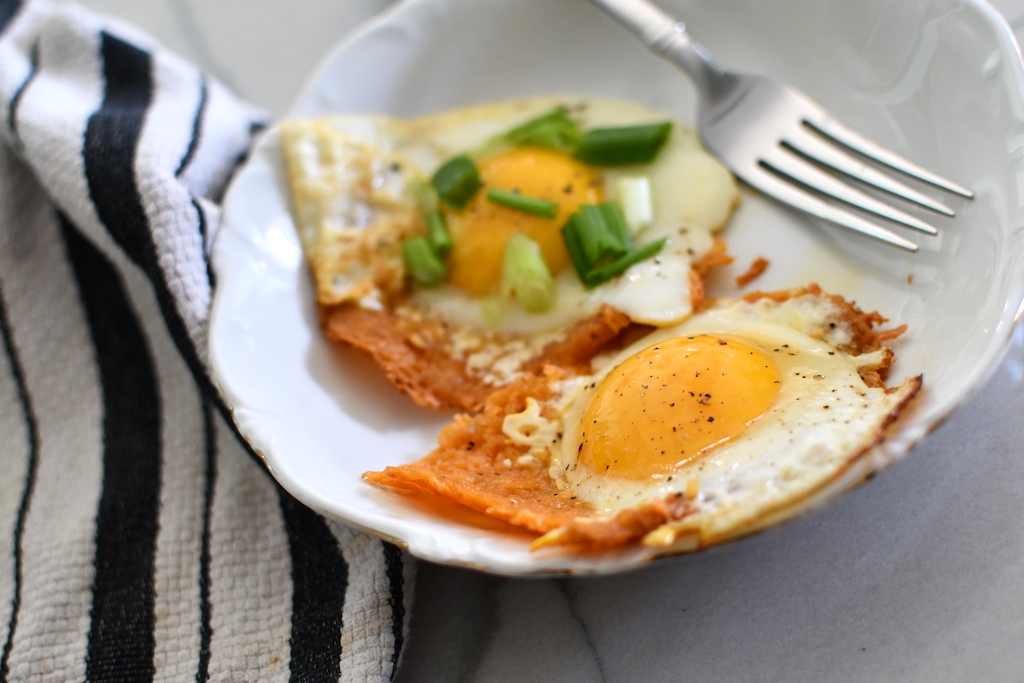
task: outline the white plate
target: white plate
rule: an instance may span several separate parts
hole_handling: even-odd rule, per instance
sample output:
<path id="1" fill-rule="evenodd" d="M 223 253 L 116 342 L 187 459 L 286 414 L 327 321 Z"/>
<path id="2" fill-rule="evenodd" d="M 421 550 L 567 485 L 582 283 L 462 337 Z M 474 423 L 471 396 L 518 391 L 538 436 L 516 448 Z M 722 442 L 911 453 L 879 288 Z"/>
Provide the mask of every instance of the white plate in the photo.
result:
<path id="1" fill-rule="evenodd" d="M 1020 176 L 1024 131 L 1024 77 L 1011 33 L 991 7 L 975 0 L 775 0 L 664 0 L 663 7 L 686 20 L 691 31 L 726 67 L 771 73 L 806 91 L 847 124 L 920 163 L 973 188 L 975 201 L 955 203 L 957 219 L 936 219 L 941 237 L 914 236 L 923 246 L 914 256 L 815 224 L 750 195 L 725 233 L 740 270 L 757 255 L 772 261 L 758 288 L 781 288 L 814 282 L 911 327 L 898 349 L 896 380 L 923 371 L 927 389 L 892 438 L 874 452 L 873 464 L 885 465 L 903 454 L 983 383 L 1003 355 L 1024 296 L 1024 213 Z M 212 367 L 239 427 L 285 488 L 314 509 L 404 545 L 417 557 L 507 574 L 609 573 L 641 566 L 652 554 L 638 549 L 584 557 L 528 550 L 528 538 L 444 516 L 361 482 L 361 472 L 419 458 L 434 446 L 436 433 L 447 417 L 416 409 L 361 358 L 325 343 L 317 328 L 312 292 L 289 213 L 276 135 L 268 134 L 230 187 L 213 256 L 217 282 L 210 334 Z M 294 108 L 292 116 L 378 111 L 407 117 L 478 101 L 548 93 L 588 94 L 630 98 L 693 120 L 694 93 L 683 75 L 659 60 L 584 0 L 413 0 L 401 4 L 344 42 L 324 63 Z"/>

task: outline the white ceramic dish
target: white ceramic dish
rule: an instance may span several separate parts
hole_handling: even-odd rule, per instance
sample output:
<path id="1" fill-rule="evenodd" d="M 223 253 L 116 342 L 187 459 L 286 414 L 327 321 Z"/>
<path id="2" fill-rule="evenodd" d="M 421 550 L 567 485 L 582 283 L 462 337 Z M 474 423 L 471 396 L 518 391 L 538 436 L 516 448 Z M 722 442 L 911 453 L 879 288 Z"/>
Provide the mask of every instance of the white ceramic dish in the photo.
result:
<path id="1" fill-rule="evenodd" d="M 897 380 L 923 371 L 927 389 L 896 432 L 834 491 L 856 483 L 864 473 L 897 459 L 980 386 L 1002 356 L 1024 298 L 1024 202 L 1021 195 L 1024 75 L 1012 35 L 992 8 L 977 0 L 778 0 L 769 4 L 756 0 L 663 0 L 662 6 L 687 21 L 690 30 L 729 68 L 768 72 L 804 90 L 846 123 L 920 163 L 970 186 L 978 194 L 974 202 L 957 204 L 958 218 L 937 220 L 940 238 L 919 237 L 921 252 L 912 256 L 808 221 L 750 194 L 725 234 L 740 270 L 757 255 L 772 261 L 758 287 L 779 288 L 815 282 L 911 327 L 898 349 Z M 416 459 L 430 450 L 446 417 L 421 411 L 392 389 L 362 358 L 326 344 L 317 328 L 310 285 L 289 214 L 275 134 L 265 136 L 231 186 L 213 256 L 218 281 L 210 335 L 211 361 L 240 429 L 285 488 L 314 509 L 402 544 L 420 558 L 507 574 L 608 573 L 642 566 L 653 554 L 639 549 L 586 557 L 528 551 L 528 538 L 456 521 L 362 483 L 361 472 Z M 479 101 L 546 93 L 577 93 L 622 97 L 655 106 L 692 121 L 694 94 L 684 76 L 658 59 L 584 0 L 411 0 L 399 5 L 342 43 L 316 73 L 291 115 L 378 111 L 408 116 Z"/>

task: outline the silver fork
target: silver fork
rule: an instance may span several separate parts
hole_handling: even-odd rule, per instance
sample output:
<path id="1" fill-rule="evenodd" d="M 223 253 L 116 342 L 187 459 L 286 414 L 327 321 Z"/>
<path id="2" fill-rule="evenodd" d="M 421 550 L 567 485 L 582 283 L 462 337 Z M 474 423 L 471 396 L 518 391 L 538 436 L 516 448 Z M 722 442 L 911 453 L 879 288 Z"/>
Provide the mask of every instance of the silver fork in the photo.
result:
<path id="1" fill-rule="evenodd" d="M 652 51 L 683 69 L 692 79 L 699 93 L 698 131 L 705 147 L 743 181 L 783 203 L 824 220 L 910 251 L 917 251 L 917 244 L 841 206 L 845 204 L 933 236 L 937 228 L 864 192 L 838 178 L 844 175 L 943 215 L 954 216 L 954 210 L 860 160 L 866 158 L 968 200 L 974 195 L 965 187 L 941 177 L 881 147 L 838 123 L 804 94 L 764 76 L 723 71 L 712 60 L 710 53 L 687 34 L 685 26 L 646 0 L 590 0 L 635 34 Z"/>

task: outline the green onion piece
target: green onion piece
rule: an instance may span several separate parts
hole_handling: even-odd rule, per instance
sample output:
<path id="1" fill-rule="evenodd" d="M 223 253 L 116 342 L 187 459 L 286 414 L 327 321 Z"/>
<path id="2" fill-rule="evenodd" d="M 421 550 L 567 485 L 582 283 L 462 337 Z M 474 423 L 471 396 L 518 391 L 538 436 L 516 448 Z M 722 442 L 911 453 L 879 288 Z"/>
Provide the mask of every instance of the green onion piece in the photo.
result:
<path id="1" fill-rule="evenodd" d="M 478 169 L 471 159 L 465 155 L 458 155 L 444 163 L 433 175 L 431 181 L 439 197 L 443 202 L 456 209 L 460 209 L 470 201 L 482 184 Z"/>
<path id="2" fill-rule="evenodd" d="M 438 197 L 431 183 L 422 178 L 414 178 L 408 182 L 408 190 L 416 204 L 425 215 L 438 209 Z"/>
<path id="3" fill-rule="evenodd" d="M 557 202 L 523 195 L 516 192 L 493 188 L 489 188 L 486 197 L 490 202 L 529 214 L 547 218 L 553 218 L 557 215 L 559 206 Z"/>
<path id="4" fill-rule="evenodd" d="M 582 132 L 574 121 L 569 117 L 565 108 L 559 107 L 552 111 L 534 118 L 514 128 L 506 133 L 505 138 L 515 146 L 534 146 L 566 152 L 572 151 L 579 142 Z"/>
<path id="5" fill-rule="evenodd" d="M 635 249 L 631 249 L 631 241 L 623 214 L 615 202 L 606 202 L 600 205 L 582 205 L 562 227 L 561 234 L 571 261 L 579 277 L 586 287 L 591 288 L 606 281 L 623 272 L 631 266 L 656 255 L 663 247 L 668 239 L 663 238 Z"/>
<path id="6" fill-rule="evenodd" d="M 596 266 L 622 256 L 628 252 L 630 245 L 624 240 L 621 232 L 607 221 L 604 210 L 599 206 L 586 204 L 579 207 L 580 219 L 574 223 L 578 239 L 589 270 Z"/>
<path id="7" fill-rule="evenodd" d="M 585 281 L 586 274 L 592 269 L 590 265 L 587 261 L 578 235 L 581 229 L 578 224 L 583 219 L 581 213 L 577 212 L 572 214 L 560 230 L 565 246 L 575 270 L 581 281 Z"/>
<path id="8" fill-rule="evenodd" d="M 607 265 L 592 269 L 583 279 L 584 283 L 587 287 L 593 287 L 603 283 L 620 274 L 633 265 L 653 257 L 664 247 L 668 238 L 662 238 L 631 251 L 615 261 Z"/>
<path id="9" fill-rule="evenodd" d="M 440 211 L 433 211 L 427 215 L 427 239 L 434 252 L 441 258 L 446 257 L 451 251 L 453 247 L 453 242 L 444 217 Z"/>
<path id="10" fill-rule="evenodd" d="M 653 205 L 650 182 L 648 176 L 624 176 L 617 179 L 616 184 L 616 194 L 626 222 L 632 235 L 637 234 L 648 227 L 653 220 Z"/>
<path id="11" fill-rule="evenodd" d="M 522 233 L 516 233 L 509 239 L 504 252 L 502 265 L 501 292 L 503 297 L 517 299 L 522 307 L 530 313 L 541 313 L 550 309 L 554 303 L 554 281 L 537 243 Z"/>
<path id="12" fill-rule="evenodd" d="M 672 122 L 661 123 L 621 127 L 592 129 L 584 133 L 574 155 L 578 160 L 594 165 L 608 166 L 650 163 L 667 140 L 672 128 Z"/>
<path id="13" fill-rule="evenodd" d="M 621 209 L 617 203 L 610 201 L 597 205 L 604 220 L 610 231 L 614 236 L 617 242 L 618 250 L 622 252 L 628 252 L 632 247 L 632 237 L 624 216 Z"/>
<path id="14" fill-rule="evenodd" d="M 447 279 L 448 273 L 447 269 L 426 238 L 422 236 L 416 236 L 402 241 L 401 246 L 406 269 L 416 284 L 425 287 L 432 287 L 442 283 Z"/>

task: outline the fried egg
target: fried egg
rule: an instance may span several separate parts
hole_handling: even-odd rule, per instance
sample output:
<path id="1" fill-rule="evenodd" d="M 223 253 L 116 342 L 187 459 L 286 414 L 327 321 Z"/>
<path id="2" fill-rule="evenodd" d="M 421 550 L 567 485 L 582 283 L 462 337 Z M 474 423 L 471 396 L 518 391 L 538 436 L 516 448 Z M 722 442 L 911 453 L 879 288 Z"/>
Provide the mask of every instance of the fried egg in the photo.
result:
<path id="1" fill-rule="evenodd" d="M 756 531 L 802 511 L 830 489 L 855 462 L 884 437 L 885 429 L 921 386 L 921 377 L 910 378 L 891 390 L 872 380 L 891 363 L 892 352 L 885 346 L 860 354 L 857 325 L 834 298 L 805 292 L 781 301 L 771 298 L 723 301 L 677 325 L 656 331 L 601 362 L 595 373 L 563 381 L 555 389 L 556 398 L 505 418 L 504 429 L 511 442 L 531 446 L 530 454 L 549 462 L 548 472 L 565 495 L 592 503 L 596 517 L 607 516 L 673 495 L 686 495 L 687 514 L 646 534 L 643 543 L 683 550 L 702 548 Z M 542 538 L 537 545 L 565 542 L 557 529 Z"/>
<path id="2" fill-rule="evenodd" d="M 467 327 L 512 334 L 553 334 L 611 304 L 637 322 L 660 326 L 678 323 L 692 312 L 689 276 L 692 265 L 713 249 L 713 233 L 725 225 L 739 198 L 735 181 L 724 167 L 703 151 L 694 132 L 678 122 L 653 163 L 639 167 L 594 167 L 551 149 L 493 144 L 505 131 L 557 107 L 566 107 L 583 128 L 639 124 L 667 119 L 667 115 L 636 104 L 596 98 L 543 97 L 513 102 L 482 104 L 407 121 L 380 115 L 348 115 L 310 121 L 289 121 L 280 125 L 298 231 L 313 273 L 319 303 L 326 305 L 355 302 L 366 308 L 385 309 L 399 299 L 405 306 Z M 620 178 L 639 175 L 648 179 L 654 212 L 636 238 L 645 242 L 666 238 L 661 252 L 606 283 L 587 289 L 571 267 L 559 229 L 580 204 L 615 199 Z M 483 191 L 461 210 L 443 206 L 454 244 L 447 262 L 450 277 L 443 286 L 407 291 L 400 245 L 403 239 L 425 232 L 420 190 L 442 163 L 456 155 L 469 153 L 476 161 L 485 187 L 504 189 L 559 203 L 554 219 L 531 215 L 486 201 Z M 538 244 L 555 283 L 554 305 L 543 313 L 528 313 L 514 302 L 502 304 L 496 315 L 494 303 L 506 244 L 515 233 L 524 233 Z"/>

